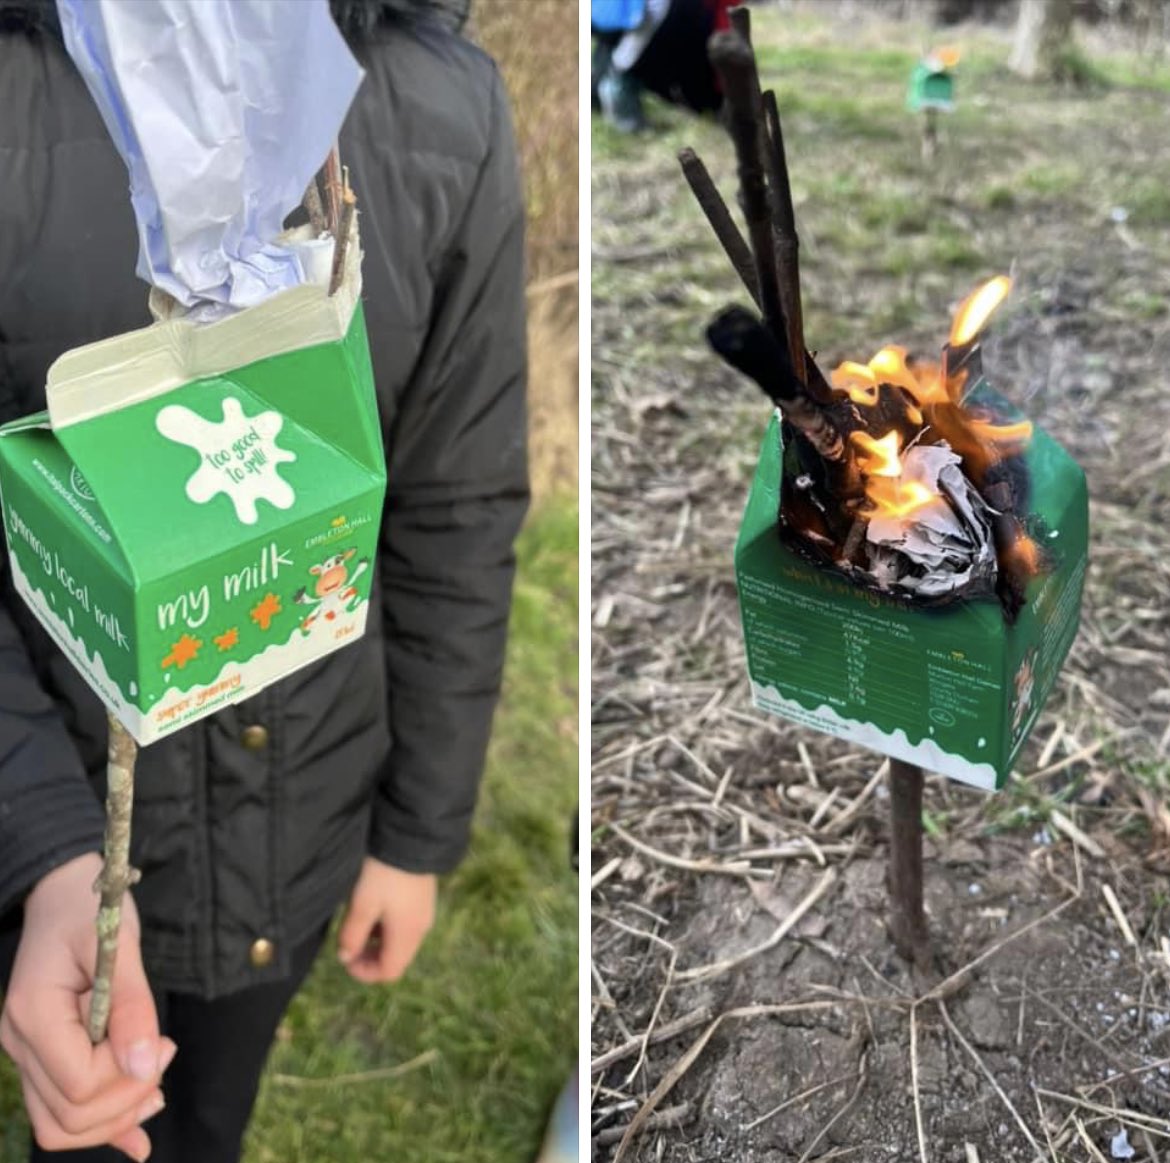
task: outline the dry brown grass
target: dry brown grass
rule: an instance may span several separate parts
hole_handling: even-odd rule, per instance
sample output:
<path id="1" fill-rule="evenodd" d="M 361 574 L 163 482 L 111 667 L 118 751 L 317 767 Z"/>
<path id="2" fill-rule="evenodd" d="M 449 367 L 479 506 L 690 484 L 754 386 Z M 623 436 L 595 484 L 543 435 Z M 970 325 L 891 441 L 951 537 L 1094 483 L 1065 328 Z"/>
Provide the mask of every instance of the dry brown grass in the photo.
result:
<path id="1" fill-rule="evenodd" d="M 525 183 L 528 210 L 530 402 L 531 472 L 535 497 L 576 490 L 578 451 L 578 289 L 576 277 L 579 218 L 578 159 L 578 6 L 570 0 L 478 0 L 473 9 L 472 37 L 498 61 L 509 91 Z"/>

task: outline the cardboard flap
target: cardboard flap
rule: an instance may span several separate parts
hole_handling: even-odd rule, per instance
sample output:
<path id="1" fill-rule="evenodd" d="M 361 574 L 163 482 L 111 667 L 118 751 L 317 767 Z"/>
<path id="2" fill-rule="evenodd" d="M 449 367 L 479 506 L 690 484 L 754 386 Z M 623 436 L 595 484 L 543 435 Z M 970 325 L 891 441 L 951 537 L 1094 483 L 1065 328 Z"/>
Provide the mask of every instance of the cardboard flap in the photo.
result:
<path id="1" fill-rule="evenodd" d="M 47 411 L 42 411 L 10 422 L 0 427 L 0 437 L 11 434 L 36 429 L 51 430 L 52 425 Z"/>
<path id="2" fill-rule="evenodd" d="M 222 321 L 201 326 L 178 318 L 68 351 L 49 368 L 46 389 L 49 418 L 56 431 L 161 395 L 193 380 L 215 376 L 273 356 L 345 338 L 361 295 L 360 254 L 357 245 L 349 246 L 344 280 L 336 295 L 329 296 L 326 288 L 312 284 L 301 285 Z"/>

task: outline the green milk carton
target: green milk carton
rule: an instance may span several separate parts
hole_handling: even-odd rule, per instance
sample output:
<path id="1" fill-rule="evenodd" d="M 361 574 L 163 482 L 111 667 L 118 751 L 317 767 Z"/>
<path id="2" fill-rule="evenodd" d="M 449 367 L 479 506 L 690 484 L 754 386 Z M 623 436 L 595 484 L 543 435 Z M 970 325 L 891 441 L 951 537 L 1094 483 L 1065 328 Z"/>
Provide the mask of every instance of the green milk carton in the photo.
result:
<path id="1" fill-rule="evenodd" d="M 931 109 L 949 112 L 955 108 L 955 97 L 953 67 L 958 63 L 959 55 L 955 49 L 945 48 L 931 53 L 917 62 L 912 72 L 907 95 L 907 107 L 914 112 Z"/>
<path id="2" fill-rule="evenodd" d="M 986 790 L 1002 787 L 1050 691 L 1076 634 L 1087 559 L 1088 503 L 1084 473 L 1053 439 L 1036 428 L 1026 456 L 1031 482 L 1033 522 L 1044 531 L 1046 569 L 1029 583 L 1026 604 L 1010 626 L 996 597 L 960 601 L 939 609 L 916 608 L 854 585 L 844 578 L 811 564 L 781 543 L 777 522 L 782 486 L 781 428 L 774 418 L 764 441 L 735 550 L 735 565 L 753 700 L 761 709 Z M 1008 404 L 982 385 L 981 396 L 1010 411 Z"/>
<path id="3" fill-rule="evenodd" d="M 140 744 L 148 744 L 359 638 L 365 625 L 385 484 L 383 449 L 360 293 L 359 254 L 354 235 L 342 288 L 331 298 L 321 285 L 301 285 L 228 318 L 202 327 L 176 319 L 68 352 L 49 369 L 47 411 L 0 428 L 0 496 L 14 584 L 49 634 Z"/>

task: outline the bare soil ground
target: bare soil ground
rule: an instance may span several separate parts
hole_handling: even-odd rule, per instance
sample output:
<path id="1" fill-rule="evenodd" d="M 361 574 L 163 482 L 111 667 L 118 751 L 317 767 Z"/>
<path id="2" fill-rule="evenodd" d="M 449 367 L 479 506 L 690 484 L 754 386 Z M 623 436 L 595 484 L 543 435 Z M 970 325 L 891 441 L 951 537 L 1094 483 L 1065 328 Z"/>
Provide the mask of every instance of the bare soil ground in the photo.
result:
<path id="1" fill-rule="evenodd" d="M 1170 1160 L 1170 668 L 1170 452 L 1165 435 L 1170 414 L 1170 174 L 1168 77 L 1118 54 L 1090 58 L 1110 84 L 1084 92 L 1025 86 L 1003 72 L 1008 45 L 993 32 L 960 29 L 959 110 L 944 122 L 941 156 L 927 169 L 903 97 L 920 27 L 756 13 L 763 81 L 777 88 L 801 230 L 806 333 L 825 370 L 891 342 L 936 353 L 955 305 L 982 278 L 1010 268 L 1017 287 L 995 326 L 985 362 L 992 379 L 1079 458 L 1091 482 L 1093 545 L 1081 634 L 1009 788 L 990 796 L 936 778 L 927 782 L 928 906 L 938 965 L 919 977 L 895 956 L 885 928 L 886 801 L 879 758 L 753 710 L 746 680 L 730 554 L 769 407 L 703 348 L 702 326 L 726 302 L 747 301 L 686 190 L 673 156 L 686 143 L 698 149 L 730 201 L 735 190 L 732 150 L 718 128 L 655 105 L 653 135 L 622 140 L 595 123 L 593 175 L 593 1123 L 595 1160 L 791 1162 L 818 1160 Z"/>

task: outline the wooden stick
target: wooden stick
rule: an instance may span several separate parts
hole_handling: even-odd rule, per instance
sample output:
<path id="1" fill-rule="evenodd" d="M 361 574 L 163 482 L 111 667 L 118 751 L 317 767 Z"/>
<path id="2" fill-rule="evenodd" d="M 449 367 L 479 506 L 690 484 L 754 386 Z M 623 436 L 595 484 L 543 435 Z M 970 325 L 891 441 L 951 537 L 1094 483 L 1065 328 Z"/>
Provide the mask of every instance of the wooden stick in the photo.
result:
<path id="1" fill-rule="evenodd" d="M 752 254 L 704 164 L 692 148 L 688 147 L 679 152 L 678 158 L 687 182 L 731 264 L 756 304 L 760 305 L 759 287 Z"/>
<path id="2" fill-rule="evenodd" d="M 786 321 L 790 352 L 805 352 L 799 265 L 799 240 L 796 232 L 794 210 L 782 131 L 774 92 L 770 90 L 762 95 L 765 131 L 765 155 L 772 194 L 772 215 L 776 241 L 777 266 L 781 303 Z M 805 367 L 797 366 L 797 373 L 816 399 L 816 383 Z M 828 403 L 829 398 L 821 398 L 817 402 Z"/>
<path id="3" fill-rule="evenodd" d="M 689 185 L 731 264 L 758 307 L 760 300 L 753 256 L 751 250 L 733 219 L 726 204 L 701 160 L 689 147 L 678 155 Z M 806 347 L 804 351 L 804 364 L 807 375 L 806 387 L 810 396 L 816 401 L 832 401 L 831 390 L 816 364 L 812 354 Z"/>
<path id="4" fill-rule="evenodd" d="M 320 237 L 327 229 L 327 221 L 316 176 L 310 182 L 305 192 L 302 203 L 309 215 L 310 223 L 316 237 Z"/>
<path id="5" fill-rule="evenodd" d="M 739 35 L 748 46 L 752 47 L 751 24 L 751 10 L 745 3 L 728 9 L 729 21 L 734 32 Z"/>
<path id="6" fill-rule="evenodd" d="M 129 855 L 137 745 L 116 717 L 112 713 L 108 717 L 109 733 L 105 847 L 102 871 L 94 888 L 100 892 L 100 906 L 97 918 L 98 950 L 87 1030 L 92 1043 L 96 1045 L 105 1039 L 108 1027 L 112 983 L 119 937 L 122 901 L 126 890 L 138 881 L 141 874 L 130 866 Z"/>
<path id="7" fill-rule="evenodd" d="M 852 464 L 846 441 L 825 410 L 811 399 L 795 374 L 785 345 L 783 331 L 778 337 L 745 309 L 733 306 L 720 313 L 708 326 L 707 337 L 713 348 L 726 362 L 755 381 L 783 411 L 786 418 L 803 433 L 824 460 Z"/>
<path id="8" fill-rule="evenodd" d="M 777 338 L 786 338 L 786 326 L 780 296 L 770 208 L 760 147 L 762 137 L 759 87 L 752 50 L 735 32 L 720 32 L 711 37 L 708 48 L 709 58 L 721 81 L 729 115 L 729 128 L 737 154 L 738 172 L 749 239 L 755 263 L 760 304 L 766 324 Z"/>
<path id="9" fill-rule="evenodd" d="M 334 237 L 338 237 L 342 207 L 344 183 L 337 146 L 335 145 L 327 157 L 324 168 L 324 199 L 329 228 Z"/>
<path id="10" fill-rule="evenodd" d="M 891 842 L 888 874 L 891 902 L 890 925 L 892 938 L 899 953 L 920 968 L 927 968 L 932 958 L 923 902 L 923 829 L 922 825 L 923 773 L 920 767 L 892 758 L 888 781 L 891 800 Z"/>
<path id="11" fill-rule="evenodd" d="M 348 183 L 348 175 L 346 173 L 342 195 L 342 209 L 337 233 L 335 237 L 335 244 L 329 291 L 329 295 L 335 294 L 343 282 L 347 255 L 351 237 L 356 209 L 356 198 Z"/>

